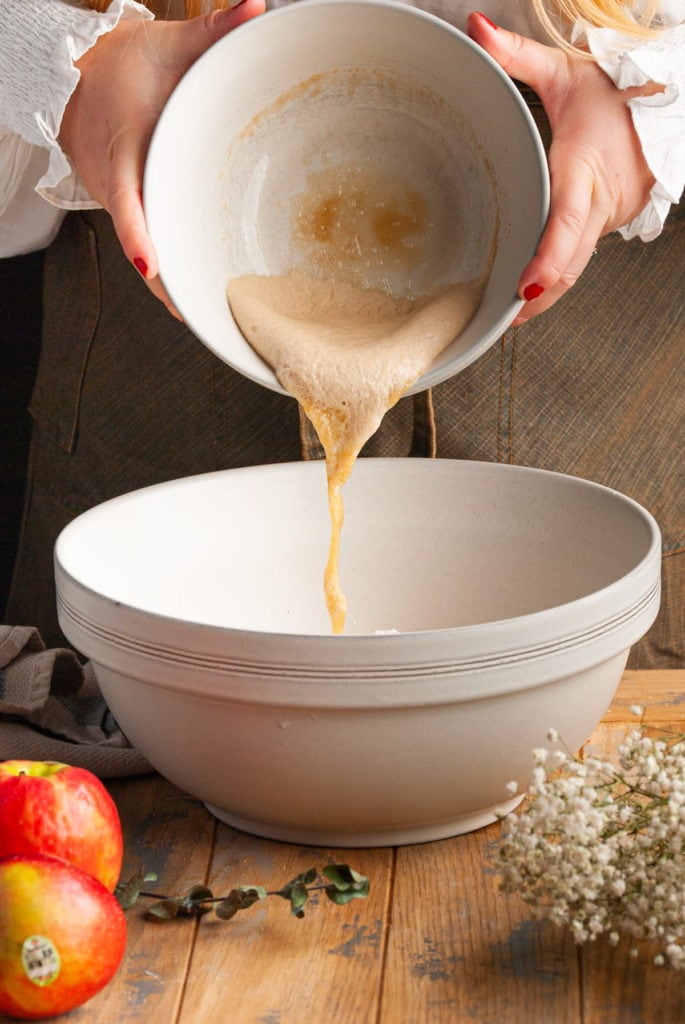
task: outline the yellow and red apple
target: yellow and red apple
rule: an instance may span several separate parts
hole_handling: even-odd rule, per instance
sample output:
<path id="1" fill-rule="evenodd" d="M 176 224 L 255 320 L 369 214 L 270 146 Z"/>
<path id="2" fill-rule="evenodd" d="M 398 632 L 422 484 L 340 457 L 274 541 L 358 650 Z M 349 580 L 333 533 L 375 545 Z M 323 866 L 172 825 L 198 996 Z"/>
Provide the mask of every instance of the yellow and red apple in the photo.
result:
<path id="1" fill-rule="evenodd" d="M 101 781 L 92 773 L 84 769 L 59 763 L 22 760 L 0 761 L 0 857 L 16 854 L 41 853 L 62 859 L 80 868 L 100 881 L 108 890 L 113 891 L 119 879 L 123 853 L 122 830 L 116 806 Z"/>
<path id="2" fill-rule="evenodd" d="M 124 914 L 115 897 L 97 880 L 71 863 L 41 854 L 20 854 L 0 859 L 0 1012 L 23 1019 L 39 1019 L 67 1012 L 89 999 L 110 981 L 122 960 L 126 941 L 126 924 Z"/>

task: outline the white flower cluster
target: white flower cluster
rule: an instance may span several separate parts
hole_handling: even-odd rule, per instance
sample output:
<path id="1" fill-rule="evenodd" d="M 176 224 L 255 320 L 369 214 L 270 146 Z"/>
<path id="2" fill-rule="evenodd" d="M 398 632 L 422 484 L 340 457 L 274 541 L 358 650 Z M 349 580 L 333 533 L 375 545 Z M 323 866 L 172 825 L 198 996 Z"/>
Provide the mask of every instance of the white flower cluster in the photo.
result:
<path id="1" fill-rule="evenodd" d="M 660 949 L 654 962 L 685 970 L 685 735 L 648 736 L 642 729 L 632 732 L 617 749 L 618 767 L 591 755 L 582 761 L 558 749 L 533 751 L 535 765 L 524 811 L 504 819 L 500 852 L 503 890 L 520 894 L 538 916 L 569 926 L 577 943 L 583 943 L 605 932 L 615 945 L 621 935 L 658 942 Z M 559 736 L 552 730 L 548 738 L 555 743 Z"/>

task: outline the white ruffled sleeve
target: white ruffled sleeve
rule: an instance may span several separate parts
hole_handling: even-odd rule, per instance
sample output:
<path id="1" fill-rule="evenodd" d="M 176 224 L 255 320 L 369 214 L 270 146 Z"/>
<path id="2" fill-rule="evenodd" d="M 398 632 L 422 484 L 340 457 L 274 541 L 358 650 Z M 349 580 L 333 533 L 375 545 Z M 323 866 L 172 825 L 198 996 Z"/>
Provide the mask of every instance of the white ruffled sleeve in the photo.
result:
<path id="1" fill-rule="evenodd" d="M 639 43 L 613 30 L 595 28 L 583 23 L 577 23 L 575 37 L 576 41 L 584 36 L 590 50 L 602 68 L 619 89 L 640 87 L 652 82 L 662 86 L 663 90 L 650 95 L 638 96 L 627 101 L 646 161 L 655 179 L 648 203 L 635 219 L 618 230 L 626 240 L 636 237 L 648 242 L 659 235 L 672 204 L 679 202 L 685 183 L 685 23 L 685 0 L 668 0 L 662 4 L 662 21 L 666 27 L 657 37 Z"/>
<path id="2" fill-rule="evenodd" d="M 47 151 L 47 167 L 36 185 L 36 191 L 49 202 L 64 209 L 95 207 L 60 146 L 58 137 L 65 107 L 78 82 L 80 75 L 74 64 L 101 36 L 126 18 L 152 17 L 151 13 L 135 0 L 113 0 L 104 14 L 64 0 L 0 0 L 0 38 L 2 42 L 3 71 L 0 81 L 0 136 L 7 159 L 2 161 L 4 170 L 14 169 L 12 180 L 4 179 L 0 205 L 7 206 L 13 194 L 20 186 L 19 171 L 29 163 L 29 147 L 39 147 Z"/>

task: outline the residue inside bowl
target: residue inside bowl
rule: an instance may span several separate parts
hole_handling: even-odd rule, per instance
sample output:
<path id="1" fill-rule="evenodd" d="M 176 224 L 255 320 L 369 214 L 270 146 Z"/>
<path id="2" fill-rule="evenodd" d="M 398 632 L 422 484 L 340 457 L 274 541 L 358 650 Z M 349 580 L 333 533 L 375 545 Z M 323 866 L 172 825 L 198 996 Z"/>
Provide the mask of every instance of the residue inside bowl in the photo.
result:
<path id="1" fill-rule="evenodd" d="M 496 207 L 486 164 L 458 114 L 428 88 L 398 74 L 356 69 L 313 76 L 285 94 L 249 124 L 240 137 L 240 149 L 269 144 L 254 165 L 250 209 L 258 214 L 243 233 L 254 272 L 232 276 L 226 289 L 232 313 L 244 336 L 275 372 L 280 383 L 298 400 L 318 433 L 326 455 L 332 534 L 323 583 L 333 632 L 343 633 L 347 604 L 338 576 L 343 515 L 342 489 L 365 442 L 374 434 L 385 414 L 471 321 L 482 300 L 494 255 Z M 269 186 L 269 156 L 291 137 L 300 147 L 298 166 L 306 172 L 296 184 L 291 173 L 281 179 L 276 201 Z M 286 196 L 288 217 L 274 217 L 274 201 L 281 210 Z M 261 211 L 271 211 L 272 220 L 262 222 Z M 473 210 L 482 214 L 474 231 Z"/>

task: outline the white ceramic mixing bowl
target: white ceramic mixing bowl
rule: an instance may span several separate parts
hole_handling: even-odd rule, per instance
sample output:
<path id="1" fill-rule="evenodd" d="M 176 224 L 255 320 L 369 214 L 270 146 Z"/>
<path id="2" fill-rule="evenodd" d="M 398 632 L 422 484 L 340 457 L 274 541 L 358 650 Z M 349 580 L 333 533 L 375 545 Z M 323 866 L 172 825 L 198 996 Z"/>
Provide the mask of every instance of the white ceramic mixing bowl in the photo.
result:
<path id="1" fill-rule="evenodd" d="M 410 390 L 417 391 L 439 383 L 473 361 L 503 333 L 522 305 L 516 294 L 518 278 L 534 252 L 547 215 L 549 190 L 546 156 L 533 120 L 513 83 L 481 48 L 450 25 L 422 11 L 386 0 L 306 0 L 252 20 L 214 45 L 185 75 L 163 111 L 150 146 L 144 177 L 144 214 L 159 257 L 161 277 L 170 296 L 192 331 L 219 357 L 246 376 L 273 390 L 283 391 L 273 372 L 246 342 L 232 317 L 225 295 L 228 279 L 248 273 L 273 275 L 296 269 L 321 273 L 335 251 L 335 275 L 346 273 L 362 286 L 390 288 L 395 294 L 416 295 L 481 274 L 492 257 L 488 288 L 476 317 Z M 373 246 L 356 257 L 355 236 L 329 250 L 325 224 L 317 224 L 311 244 L 298 240 L 297 204 L 312 193 L 312 176 L 333 174 L 344 197 L 350 189 L 370 204 L 397 201 L 399 221 L 414 217 L 417 234 L 399 240 L 391 255 Z"/>
<path id="2" fill-rule="evenodd" d="M 62 532 L 55 550 L 60 625 L 75 647 L 91 659 L 105 697 L 126 735 L 164 776 L 205 802 L 219 818 L 241 829 L 278 839 L 340 847 L 417 842 L 453 835 L 484 825 L 517 804 L 505 787 L 513 779 L 524 789 L 530 777 L 532 748 L 543 745 L 552 726 L 571 750 L 581 745 L 601 718 L 619 682 L 630 646 L 646 632 L 658 611 L 660 579 L 660 534 L 652 517 L 629 498 L 573 477 L 506 465 L 436 460 L 360 460 L 347 487 L 347 517 L 343 539 L 342 578 L 349 600 L 349 635 L 330 636 L 321 585 L 329 528 L 322 463 L 288 464 L 227 471 L 159 485 L 114 499 L 80 516 Z"/>

